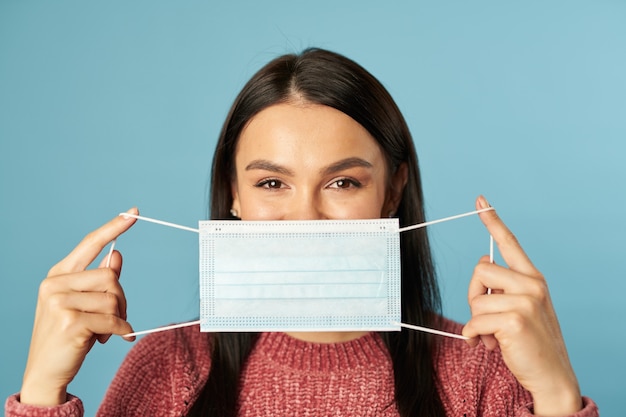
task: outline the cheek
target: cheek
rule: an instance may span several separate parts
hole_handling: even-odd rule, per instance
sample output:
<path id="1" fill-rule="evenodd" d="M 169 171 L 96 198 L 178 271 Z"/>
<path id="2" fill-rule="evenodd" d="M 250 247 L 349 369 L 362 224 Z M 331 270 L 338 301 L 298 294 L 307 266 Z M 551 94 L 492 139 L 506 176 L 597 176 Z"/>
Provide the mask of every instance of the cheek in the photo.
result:
<path id="1" fill-rule="evenodd" d="M 240 206 L 240 218 L 243 220 L 278 220 L 282 214 L 281 207 L 283 206 L 277 202 L 270 203 L 266 201 L 261 201 L 253 196 L 244 192 L 240 194 L 239 198 Z"/>
<path id="2" fill-rule="evenodd" d="M 242 220 L 253 220 L 258 221 L 265 220 L 269 221 L 274 220 L 279 220 L 283 217 L 281 213 L 273 209 L 266 207 L 255 207 L 251 210 L 243 211 L 241 217 Z"/>
<path id="3" fill-rule="evenodd" d="M 386 217 L 385 213 L 382 213 L 385 199 L 384 193 L 375 192 L 356 196 L 340 201 L 333 201 L 328 208 L 328 212 L 332 213 L 332 217 L 340 219 L 368 219 Z"/>

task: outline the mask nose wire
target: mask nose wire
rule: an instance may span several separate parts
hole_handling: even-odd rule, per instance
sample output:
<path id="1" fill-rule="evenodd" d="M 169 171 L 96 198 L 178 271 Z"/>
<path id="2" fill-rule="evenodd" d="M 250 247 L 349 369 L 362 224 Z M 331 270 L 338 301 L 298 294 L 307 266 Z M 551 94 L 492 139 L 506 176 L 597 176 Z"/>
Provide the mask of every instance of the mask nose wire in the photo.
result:
<path id="1" fill-rule="evenodd" d="M 487 208 L 473 211 L 440 219 L 404 227 L 397 230 L 400 233 L 413 230 L 444 222 L 461 218 L 493 210 L 493 206 Z M 191 321 L 165 326 L 155 328 L 121 335 L 121 337 L 129 337 L 170 330 L 185 327 L 192 326 L 200 324 L 200 320 Z M 391 324 L 409 329 L 449 337 L 460 339 L 469 339 L 461 335 L 409 324 L 397 322 Z M 118 214 L 123 217 L 131 217 L 137 219 L 183 230 L 199 233 L 199 229 L 192 228 L 143 216 L 125 213 Z M 107 268 L 115 245 L 115 240 L 114 240 L 109 251 L 107 262 Z M 493 263 L 493 240 L 490 236 L 490 259 Z M 489 288 L 488 292 L 491 292 Z"/>

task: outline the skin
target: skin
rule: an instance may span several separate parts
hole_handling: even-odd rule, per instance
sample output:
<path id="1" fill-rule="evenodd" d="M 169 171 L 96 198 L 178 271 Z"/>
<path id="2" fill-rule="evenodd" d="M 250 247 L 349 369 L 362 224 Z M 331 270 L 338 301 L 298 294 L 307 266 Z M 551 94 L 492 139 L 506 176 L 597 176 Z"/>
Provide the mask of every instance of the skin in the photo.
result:
<path id="1" fill-rule="evenodd" d="M 381 148 L 367 130 L 347 115 L 330 107 L 300 102 L 275 105 L 267 108 L 254 117 L 242 131 L 237 145 L 235 161 L 236 174 L 232 184 L 233 206 L 242 220 L 308 220 L 331 219 L 363 219 L 387 217 L 396 210 L 407 178 L 407 170 L 403 164 L 390 179 L 387 166 Z M 367 332 L 291 332 L 290 336 L 306 341 L 322 343 L 330 343 L 352 340 L 361 336 Z"/>
<path id="2" fill-rule="evenodd" d="M 488 349 L 500 348 L 505 363 L 521 384 L 533 395 L 534 414 L 545 416 L 559 416 L 573 414 L 582 408 L 581 396 L 576 376 L 571 366 L 556 314 L 553 307 L 545 278 L 534 266 L 511 231 L 506 226 L 494 210 L 480 213 L 481 220 L 493 237 L 506 264 L 502 266 L 490 263 L 488 256 L 482 257 L 474 270 L 468 292 L 468 300 L 473 316 L 463 329 L 463 335 L 471 337 L 470 345 L 476 346 L 480 339 Z M 490 207 L 485 198 L 481 196 L 476 201 L 476 209 Z M 487 294 L 487 288 L 492 288 L 492 294 Z"/>
<path id="3" fill-rule="evenodd" d="M 103 343 L 113 334 L 122 335 L 132 332 L 132 328 L 126 320 L 126 300 L 118 279 L 121 273 L 122 261 L 120 253 L 116 251 L 112 253 L 109 268 L 105 268 L 106 258 L 97 269 L 87 270 L 88 265 L 98 256 L 107 244 L 131 227 L 136 220 L 120 216 L 87 235 L 70 254 L 50 270 L 47 277 L 40 286 L 29 353 L 19 400 L 26 404 L 49 406 L 65 403 L 67 396 L 67 386 L 77 373 L 86 355 L 97 340 Z M 138 214 L 137 209 L 131 209 L 127 213 Z"/>
<path id="4" fill-rule="evenodd" d="M 407 178 L 406 166 L 402 165 L 390 175 L 382 150 L 362 126 L 336 109 L 295 100 L 291 102 L 272 106 L 255 115 L 240 135 L 235 157 L 235 176 L 232 182 L 233 208 L 243 220 L 348 219 L 387 217 L 397 209 Z M 582 404 L 577 381 L 569 361 L 544 277 L 533 265 L 513 235 L 494 211 L 480 213 L 480 218 L 496 242 L 506 265 L 490 264 L 487 256 L 480 259 L 470 281 L 468 296 L 472 317 L 462 331 L 472 346 L 482 343 L 489 349 L 500 348 L 506 364 L 518 380 L 533 396 L 535 414 L 547 416 L 568 415 L 580 410 Z M 40 287 L 30 350 L 21 392 L 21 401 L 26 404 L 53 405 L 65 402 L 67 386 L 77 373 L 84 359 L 96 340 L 105 343 L 111 334 L 123 335 L 133 331 L 126 319 L 126 301 L 119 280 L 122 264 L 121 254 L 114 251 L 108 269 L 104 262 L 96 269 L 86 269 L 107 244 L 132 226 L 134 219 L 119 216 L 90 234 L 64 259 L 52 268 Z M 361 332 L 328 332 L 324 333 L 291 333 L 294 338 L 323 343 L 347 341 L 362 336 Z M 476 209 L 490 206 L 482 196 L 476 200 Z M 492 288 L 492 294 L 486 295 L 487 288 Z M 136 208 L 128 211 L 137 215 Z"/>

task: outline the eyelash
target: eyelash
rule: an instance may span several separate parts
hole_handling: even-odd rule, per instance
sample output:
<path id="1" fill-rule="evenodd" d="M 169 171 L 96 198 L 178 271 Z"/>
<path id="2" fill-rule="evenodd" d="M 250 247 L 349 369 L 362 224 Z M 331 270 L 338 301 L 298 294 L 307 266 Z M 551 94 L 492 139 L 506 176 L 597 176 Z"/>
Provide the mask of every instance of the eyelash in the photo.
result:
<path id="1" fill-rule="evenodd" d="M 333 181 L 329 184 L 329 188 L 343 189 L 356 188 L 361 188 L 362 184 L 358 181 L 350 178 L 340 178 Z M 263 188 L 271 190 L 274 190 L 282 188 L 282 181 L 274 178 L 268 178 L 258 182 L 255 187 L 259 188 Z M 344 183 L 348 186 L 341 186 L 340 183 Z"/>
<path id="2" fill-rule="evenodd" d="M 282 187 L 283 182 L 279 180 L 274 178 L 269 178 L 262 180 L 255 184 L 255 187 L 260 188 L 264 188 L 272 190 L 283 188 Z M 271 186 L 272 183 L 275 183 L 275 185 Z"/>
<path id="3" fill-rule="evenodd" d="M 337 185 L 336 187 L 332 187 L 330 188 L 344 189 L 355 188 L 359 188 L 363 185 L 358 181 L 350 178 L 340 178 L 330 183 L 330 185 Z M 344 183 L 348 185 L 347 187 L 345 186 L 340 186 L 339 183 Z"/>

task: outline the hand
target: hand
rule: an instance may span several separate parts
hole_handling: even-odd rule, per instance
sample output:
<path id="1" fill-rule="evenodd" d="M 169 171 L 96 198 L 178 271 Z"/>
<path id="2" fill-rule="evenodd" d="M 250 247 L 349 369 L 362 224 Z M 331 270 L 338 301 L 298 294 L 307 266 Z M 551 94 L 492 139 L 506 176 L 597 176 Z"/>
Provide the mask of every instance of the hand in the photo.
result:
<path id="1" fill-rule="evenodd" d="M 573 414 L 583 408 L 578 383 L 570 362 L 544 277 L 534 266 L 513 235 L 494 211 L 480 213 L 480 218 L 494 239 L 507 267 L 490 263 L 488 256 L 482 257 L 474 271 L 469 287 L 468 296 L 472 317 L 463 330 L 463 334 L 471 338 L 468 344 L 477 345 L 479 336 L 487 348 L 492 349 L 499 345 L 505 363 L 523 387 L 533 395 L 534 414 L 549 416 Z M 490 207 L 482 195 L 477 200 L 477 209 Z M 492 294 L 486 294 L 488 288 L 492 289 Z"/>
<path id="2" fill-rule="evenodd" d="M 106 342 L 111 334 L 123 335 L 132 332 L 130 324 L 126 322 L 126 299 L 118 280 L 121 272 L 122 260 L 120 253 L 116 251 L 112 253 L 109 266 L 105 268 L 108 256 L 103 260 L 98 269 L 85 270 L 108 243 L 130 228 L 135 222 L 134 218 L 119 216 L 86 236 L 70 254 L 50 270 L 48 276 L 40 285 L 30 349 L 20 396 L 21 403 L 44 406 L 58 405 L 66 401 L 67 386 L 75 376 L 95 341 Z M 131 209 L 128 213 L 137 214 L 137 209 Z"/>

